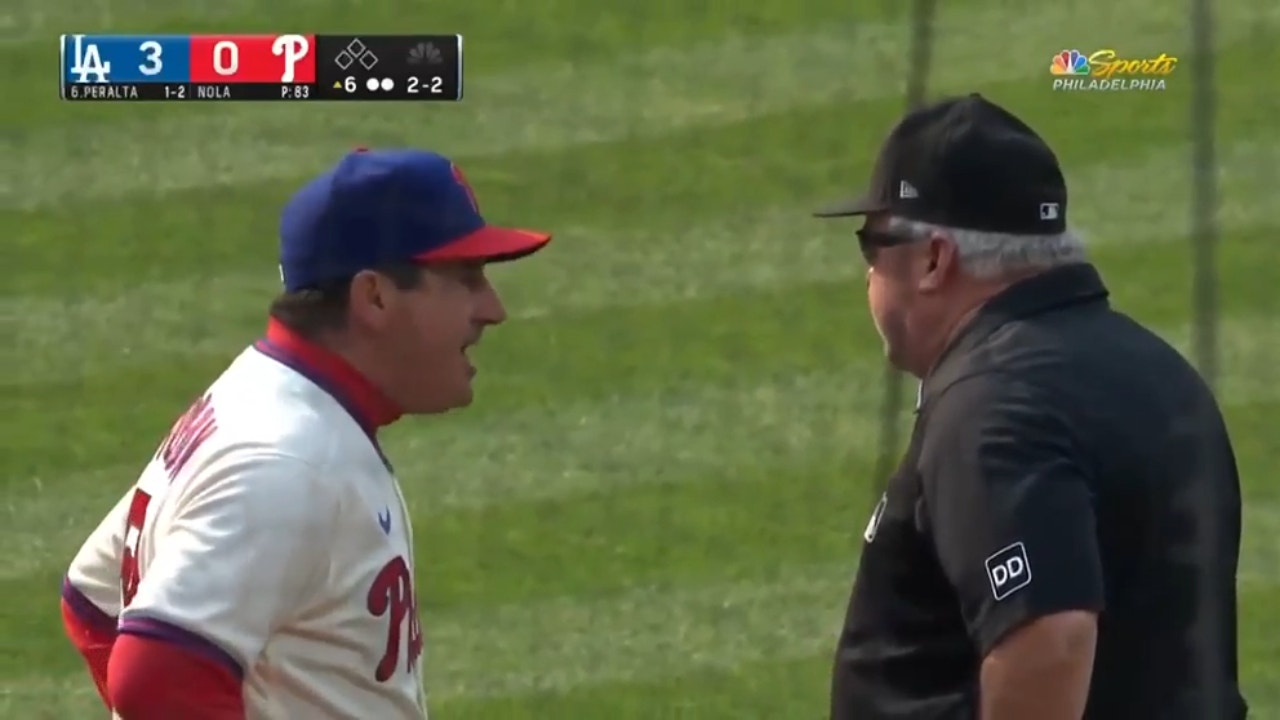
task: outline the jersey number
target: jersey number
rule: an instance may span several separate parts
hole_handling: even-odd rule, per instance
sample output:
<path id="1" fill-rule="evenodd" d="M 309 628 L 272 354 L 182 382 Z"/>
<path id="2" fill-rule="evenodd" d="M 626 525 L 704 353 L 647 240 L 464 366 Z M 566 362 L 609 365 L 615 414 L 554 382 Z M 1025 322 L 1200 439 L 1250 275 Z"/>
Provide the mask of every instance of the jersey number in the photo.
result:
<path id="1" fill-rule="evenodd" d="M 128 607 L 136 594 L 140 579 L 140 571 L 138 565 L 139 548 L 142 532 L 151 498 L 147 492 L 137 488 L 133 495 L 128 512 L 125 532 L 120 574 L 122 598 L 122 607 Z"/>
<path id="2" fill-rule="evenodd" d="M 161 463 L 168 482 L 172 482 L 197 450 L 217 430 L 211 396 L 206 395 L 190 407 L 176 423 L 156 454 L 155 460 Z M 128 607 L 136 595 L 140 581 L 141 569 L 139 565 L 140 545 L 149 507 L 153 497 L 151 493 L 139 487 L 134 491 L 127 514 L 120 571 L 122 607 Z M 157 487 L 152 483 L 152 491 Z"/>

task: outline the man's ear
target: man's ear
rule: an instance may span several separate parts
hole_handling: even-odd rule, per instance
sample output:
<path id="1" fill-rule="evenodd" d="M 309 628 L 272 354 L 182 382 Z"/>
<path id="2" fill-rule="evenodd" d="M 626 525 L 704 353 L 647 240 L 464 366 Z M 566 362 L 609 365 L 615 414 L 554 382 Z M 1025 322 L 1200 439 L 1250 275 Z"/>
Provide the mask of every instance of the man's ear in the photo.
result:
<path id="1" fill-rule="evenodd" d="M 947 236 L 940 234 L 935 234 L 922 244 L 924 255 L 921 261 L 924 268 L 917 286 L 921 292 L 935 292 L 940 288 L 950 273 L 955 271 L 957 260 L 955 243 Z"/>
<path id="2" fill-rule="evenodd" d="M 369 306 L 379 309 L 385 306 L 380 285 L 378 273 L 368 270 L 363 270 L 352 277 L 349 293 L 352 303 L 357 306 Z"/>
<path id="3" fill-rule="evenodd" d="M 365 270 L 356 274 L 351 280 L 349 288 L 349 313 L 360 320 L 361 324 L 376 327 L 382 324 L 390 303 L 394 299 L 389 296 L 390 280 L 371 270 Z"/>

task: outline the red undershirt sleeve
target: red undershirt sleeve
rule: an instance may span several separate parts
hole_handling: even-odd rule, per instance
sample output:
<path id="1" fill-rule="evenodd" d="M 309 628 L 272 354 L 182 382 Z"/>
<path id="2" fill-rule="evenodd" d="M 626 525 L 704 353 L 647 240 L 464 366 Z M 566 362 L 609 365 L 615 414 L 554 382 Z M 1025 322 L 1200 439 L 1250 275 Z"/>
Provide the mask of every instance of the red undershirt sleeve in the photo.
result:
<path id="1" fill-rule="evenodd" d="M 116 637 L 113 626 L 91 622 L 89 618 L 83 617 L 66 597 L 64 589 L 64 597 L 61 601 L 61 607 L 64 630 L 73 645 L 86 662 L 99 696 L 108 707 L 111 707 L 107 694 L 107 675 L 108 663 Z"/>
<path id="2" fill-rule="evenodd" d="M 108 617 L 83 606 L 88 602 L 71 589 L 64 587 L 61 609 L 65 633 L 85 660 L 100 698 L 124 720 L 244 720 L 245 714 L 240 679 L 224 664 L 199 652 L 164 640 L 129 634 L 118 635 Z"/>
<path id="3" fill-rule="evenodd" d="M 110 655 L 106 686 L 109 704 L 122 720 L 245 720 L 245 711 L 240 678 L 222 663 L 199 652 L 165 640 L 132 634 L 122 634 L 116 641 Z"/>

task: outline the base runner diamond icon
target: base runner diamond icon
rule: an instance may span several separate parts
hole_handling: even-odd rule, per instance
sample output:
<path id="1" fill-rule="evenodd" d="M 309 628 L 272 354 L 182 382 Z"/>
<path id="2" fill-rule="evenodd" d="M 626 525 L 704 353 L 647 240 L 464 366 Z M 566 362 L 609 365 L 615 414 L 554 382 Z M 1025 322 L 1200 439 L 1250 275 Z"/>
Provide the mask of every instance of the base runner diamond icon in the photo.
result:
<path id="1" fill-rule="evenodd" d="M 367 70 L 372 69 L 379 61 L 376 55 L 358 38 L 354 38 L 348 44 L 345 49 L 339 52 L 333 61 L 341 70 L 346 70 L 358 62 Z"/>

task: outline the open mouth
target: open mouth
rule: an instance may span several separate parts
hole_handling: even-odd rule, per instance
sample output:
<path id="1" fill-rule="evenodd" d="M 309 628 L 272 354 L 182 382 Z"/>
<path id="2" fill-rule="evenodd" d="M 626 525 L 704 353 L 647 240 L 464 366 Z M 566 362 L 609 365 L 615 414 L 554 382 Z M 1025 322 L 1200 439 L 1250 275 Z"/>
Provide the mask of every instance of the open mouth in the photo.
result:
<path id="1" fill-rule="evenodd" d="M 469 375 L 474 376 L 477 371 L 468 354 L 470 350 L 478 341 L 478 339 L 465 343 L 461 348 L 461 352 Z"/>

